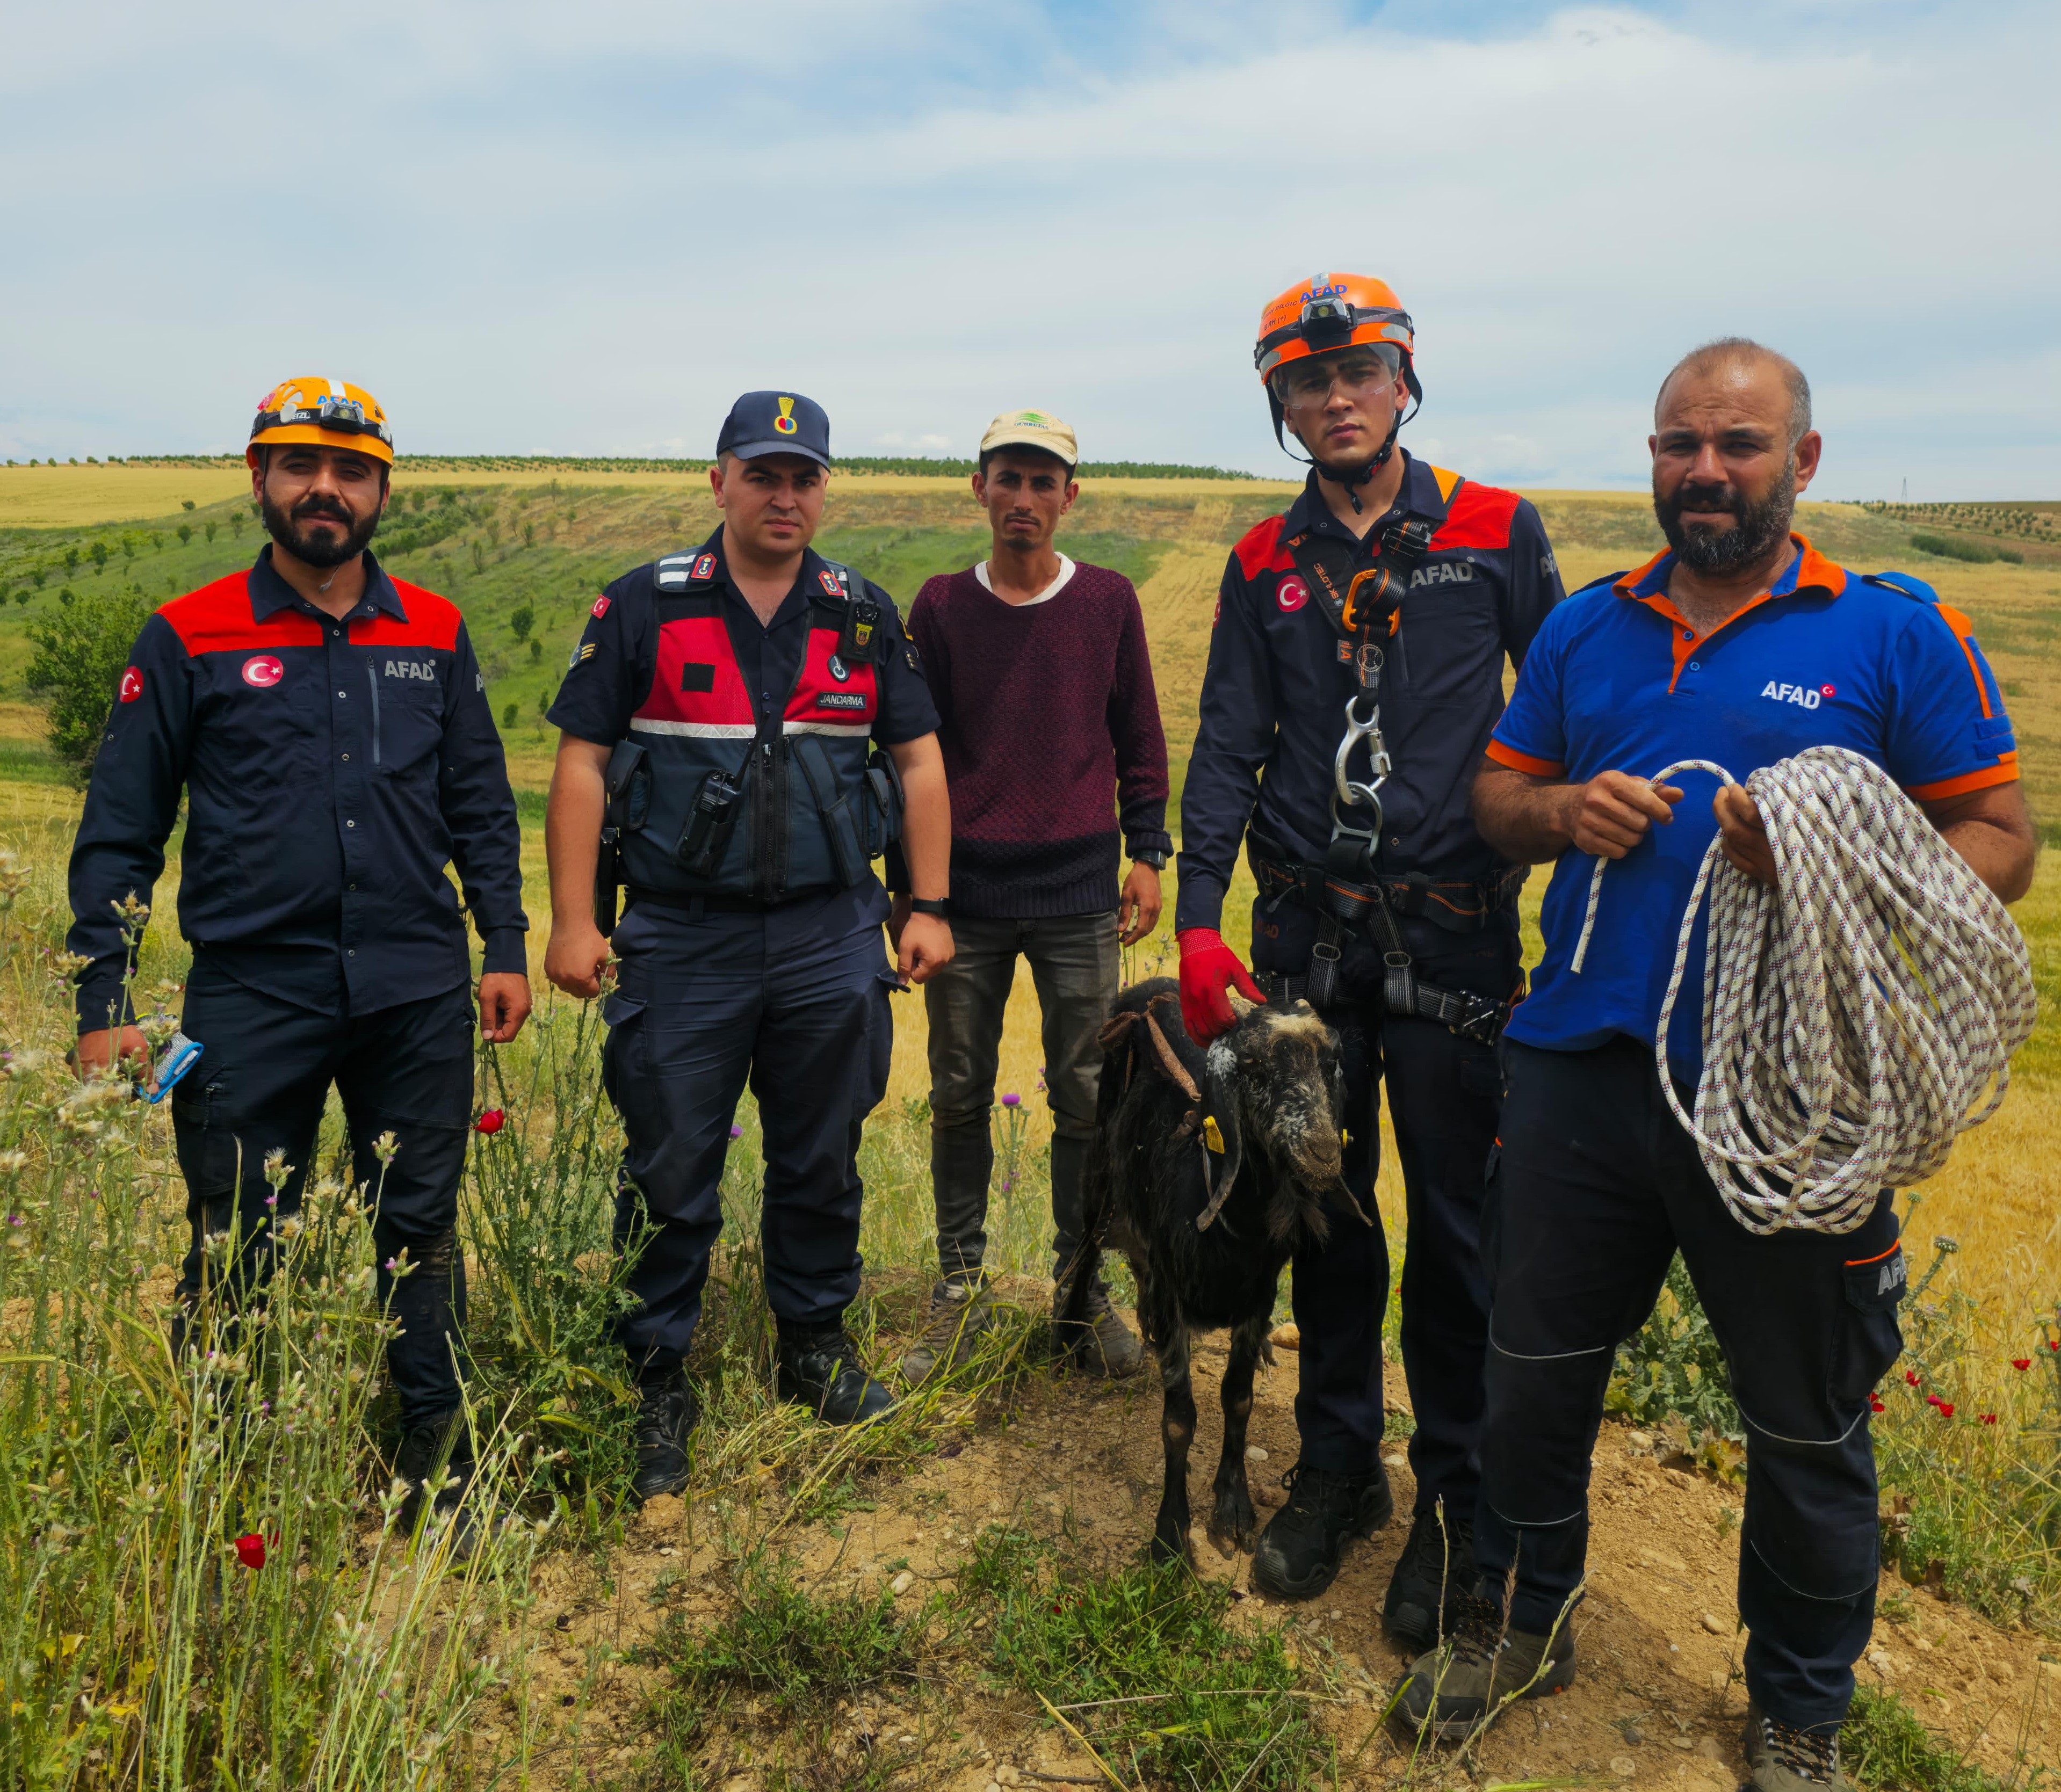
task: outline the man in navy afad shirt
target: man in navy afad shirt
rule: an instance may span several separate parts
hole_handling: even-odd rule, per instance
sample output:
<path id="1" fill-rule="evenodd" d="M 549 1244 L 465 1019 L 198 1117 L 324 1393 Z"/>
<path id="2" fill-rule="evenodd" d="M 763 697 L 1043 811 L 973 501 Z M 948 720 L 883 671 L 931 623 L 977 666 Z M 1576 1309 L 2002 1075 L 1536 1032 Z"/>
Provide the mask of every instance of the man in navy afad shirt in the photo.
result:
<path id="1" fill-rule="evenodd" d="M 183 794 L 188 806 L 179 899 L 181 929 L 194 949 L 181 1027 L 203 1054 L 170 1098 L 192 1234 L 178 1291 L 190 1313 L 208 1275 L 206 1239 L 237 1230 L 246 1279 L 268 1273 L 282 1223 L 298 1210 L 328 1090 L 339 1090 L 358 1182 L 370 1186 L 380 1298 L 401 1326 L 387 1354 L 403 1426 L 398 1470 L 418 1489 L 444 1456 L 457 1480 L 437 1503 L 454 1505 L 472 1460 L 456 1372 L 466 1289 L 454 1222 L 473 1101 L 472 998 L 464 914 L 445 868 L 455 864 L 484 952 L 478 1015 L 486 1039 L 512 1040 L 530 1011 L 516 810 L 478 667 L 458 610 L 442 597 L 389 576 L 367 548 L 388 498 L 393 441 L 380 406 L 360 388 L 313 377 L 286 382 L 261 401 L 246 455 L 270 542 L 253 567 L 167 602 L 138 636 L 97 758 L 70 866 L 71 951 L 88 961 L 77 990 L 82 1071 L 148 1059 L 127 996 L 134 951 L 122 905 L 150 902 Z M 266 1158 L 278 1150 L 290 1167 L 276 1192 L 267 1181 Z"/>
<path id="2" fill-rule="evenodd" d="M 1223 578 L 1184 794 L 1176 924 L 1184 1024 L 1200 1040 L 1231 1024 L 1228 989 L 1307 999 L 1342 1034 L 1346 1069 L 1343 1178 L 1367 1219 L 1343 1200 L 1331 1210 L 1330 1238 L 1295 1258 L 1292 1298 L 1301 1336 L 1296 1415 L 1301 1449 L 1286 1501 L 1255 1550 L 1253 1584 L 1277 1598 L 1310 1598 L 1331 1582 L 1347 1541 L 1387 1521 L 1381 1335 L 1390 1266 L 1372 1194 L 1379 1146 L 1379 1082 L 1386 1077 L 1407 1199 L 1408 1248 L 1403 1270 L 1401 1346 L 1417 1426 L 1408 1450 L 1415 1484 L 1412 1530 L 1385 1595 L 1384 1620 L 1392 1634 L 1430 1642 L 1455 1594 L 1470 1584 L 1488 1296 L 1477 1246 L 1485 1167 L 1494 1145 L 1501 1088 L 1494 1041 L 1522 982 L 1515 898 L 1523 874 L 1481 839 L 1467 810 L 1471 775 L 1502 709 L 1504 666 L 1519 662 L 1562 590 L 1541 520 L 1528 502 L 1409 456 L 1396 440 L 1417 387 L 1411 322 L 1389 287 L 1363 276 L 1331 274 L 1279 294 L 1263 315 L 1255 358 L 1279 429 L 1291 432 L 1315 462 L 1304 493 L 1238 542 Z M 1251 979 L 1219 933 L 1222 906 L 1243 847 L 1258 879 Z"/>
<path id="3" fill-rule="evenodd" d="M 1879 1545 L 1868 1397 L 1902 1348 L 1895 1313 L 1906 1282 L 1890 1190 L 1855 1231 L 1750 1233 L 1731 1217 L 1660 1086 L 1655 1050 L 1659 1012 L 1692 880 L 1715 834 L 1733 865 L 1771 883 L 1774 855 L 1747 791 L 1692 771 L 1656 790 L 1652 774 L 1687 759 L 1711 760 L 1740 777 L 1817 745 L 1847 747 L 1886 769 L 1983 880 L 2007 901 L 2029 887 L 2035 852 L 2007 716 L 1967 619 L 1912 580 L 1848 572 L 1790 530 L 1796 496 L 1816 471 L 1821 448 L 1801 371 L 1754 343 L 1728 339 L 1692 353 L 1661 386 L 1651 445 L 1655 510 L 1671 546 L 1645 566 L 1578 591 L 1539 630 L 1474 789 L 1483 838 L 1518 861 L 1558 860 L 1543 908 L 1544 961 L 1505 1036 L 1508 1089 L 1486 1232 L 1495 1292 L 1477 1536 L 1483 1605 L 1453 1644 L 1419 1662 L 1403 1698 L 1409 1717 L 1442 1730 L 1471 1728 L 1508 1694 L 1555 1691 L 1575 1672 L 1568 1614 L 1584 1576 L 1588 1474 L 1615 1346 L 1643 1323 L 1679 1248 L 1726 1355 L 1748 1445 L 1739 1594 L 1749 1709 L 1746 1753 L 1757 1792 L 1841 1786 L 1835 1742 L 1873 1620 Z M 1688 1100 L 1699 1068 L 1702 948 L 1694 946 L 1666 1056 Z M 1571 963 L 1598 854 L 1612 862 L 1580 971 Z"/>

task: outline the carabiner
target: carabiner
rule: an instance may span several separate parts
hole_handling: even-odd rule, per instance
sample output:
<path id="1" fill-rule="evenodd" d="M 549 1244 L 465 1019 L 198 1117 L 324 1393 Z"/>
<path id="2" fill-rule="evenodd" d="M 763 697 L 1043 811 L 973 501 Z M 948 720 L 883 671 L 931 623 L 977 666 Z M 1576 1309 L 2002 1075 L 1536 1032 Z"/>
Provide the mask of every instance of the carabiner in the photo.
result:
<path id="1" fill-rule="evenodd" d="M 1371 802 L 1379 814 L 1381 806 L 1378 792 L 1392 771 L 1392 764 L 1379 728 L 1379 704 L 1370 699 L 1371 714 L 1364 722 L 1356 714 L 1359 695 L 1349 698 L 1346 709 L 1347 729 L 1335 757 L 1334 777 L 1335 798 L 1333 812 L 1340 802 L 1350 808 Z M 1367 742 L 1372 783 L 1363 783 L 1351 779 L 1348 770 L 1348 761 L 1354 748 L 1363 741 Z"/>

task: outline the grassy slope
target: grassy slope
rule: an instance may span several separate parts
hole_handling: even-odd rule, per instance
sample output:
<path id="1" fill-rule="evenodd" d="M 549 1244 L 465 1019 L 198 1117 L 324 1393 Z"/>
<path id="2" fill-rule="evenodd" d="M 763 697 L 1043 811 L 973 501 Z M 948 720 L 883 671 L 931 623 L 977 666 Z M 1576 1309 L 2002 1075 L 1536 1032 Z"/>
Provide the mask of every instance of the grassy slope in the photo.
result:
<path id="1" fill-rule="evenodd" d="M 446 490 L 463 498 L 464 526 L 436 545 L 393 558 L 395 571 L 449 594 L 466 610 L 498 715 L 512 703 L 519 719 L 506 735 L 524 824 L 539 958 L 545 909 L 540 819 L 553 743 L 540 718 L 597 588 L 628 566 L 705 537 L 716 516 L 704 483 L 686 475 L 618 474 L 602 483 L 468 472 L 399 478 L 404 518 L 439 515 Z M 238 476 L 215 469 L 0 469 L 0 594 L 30 588 L 27 570 L 103 538 L 114 550 L 105 570 L 52 571 L 28 603 L 0 602 L 0 818 L 62 813 L 65 774 L 37 740 L 38 715 L 22 682 L 33 619 L 56 604 L 58 588 L 135 580 L 154 595 L 180 592 L 248 562 L 258 542 Z M 1121 480 L 1091 483 L 1061 538 L 1069 552 L 1124 570 L 1140 587 L 1179 788 L 1190 740 L 1217 583 L 1231 543 L 1285 502 L 1293 488 L 1251 483 Z M 1912 552 L 1907 524 L 1847 506 L 1807 506 L 1802 525 L 1825 550 L 1854 566 L 1915 570 L 1975 618 L 2016 718 L 2027 790 L 2039 812 L 2061 817 L 2061 663 L 2051 650 L 2061 625 L 2061 549 L 2024 541 L 2027 564 L 1973 566 Z M 1959 1236 L 1967 1279 L 2015 1305 L 2043 1292 L 2059 1257 L 2045 1220 L 2044 1166 L 2061 1126 L 2061 1025 L 2046 1021 L 2019 1062 L 2025 1084 L 1995 1122 L 1971 1138 L 1927 1192 L 1927 1226 Z M 985 543 L 981 515 L 958 481 L 861 475 L 837 480 L 819 546 L 865 570 L 906 606 L 924 578 L 976 558 Z M 1535 494 L 1570 586 L 1642 559 L 1659 544 L 1643 500 L 1620 494 Z M 2051 1016 L 2061 997 L 2061 869 L 2051 869 L 2021 909 Z M 1031 1090 L 1041 1057 L 1026 978 L 1002 1054 L 1002 1087 Z M 924 1091 L 922 1006 L 902 1002 L 892 1102 Z M 537 653 L 515 637 L 509 617 L 525 603 L 536 612 Z M 1167 947 L 1165 930 L 1133 957 L 1142 974 Z M 166 507 L 152 520 L 133 522 L 138 494 Z M 24 528 L 20 519 L 62 514 L 65 527 Z M 1243 905 L 1234 901 L 1228 918 L 1235 942 L 1245 931 Z M 198 531 L 183 547 L 172 533 L 182 521 Z M 1033 1149 L 1044 1138 L 1043 1112 L 1030 1122 Z M 246 520 L 240 538 L 228 526 L 240 509 Z M 1532 914 L 1543 874 L 1531 880 Z"/>

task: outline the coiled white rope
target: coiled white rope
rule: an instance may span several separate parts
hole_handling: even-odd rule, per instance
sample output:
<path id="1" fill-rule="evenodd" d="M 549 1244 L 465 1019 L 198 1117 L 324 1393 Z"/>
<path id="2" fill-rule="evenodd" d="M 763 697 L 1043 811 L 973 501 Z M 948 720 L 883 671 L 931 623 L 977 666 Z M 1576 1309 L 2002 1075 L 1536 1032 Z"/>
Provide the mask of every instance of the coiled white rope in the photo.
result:
<path id="1" fill-rule="evenodd" d="M 1819 746 L 1752 773 L 1745 782 L 1766 826 L 1779 877 L 1772 888 L 1733 866 L 1714 838 L 1699 870 L 1681 924 L 1655 1042 L 1662 1087 L 1735 1219 L 1755 1234 L 1791 1228 L 1836 1234 L 1853 1230 L 1873 1211 L 1880 1190 L 1925 1179 L 1943 1165 L 1957 1135 L 1994 1114 L 2008 1087 L 2008 1058 L 2031 1034 L 2037 1005 L 2027 946 L 2007 910 L 1880 767 L 1847 749 Z M 1698 914 L 1708 894 L 1710 917 L 1704 968 L 1702 1070 L 1692 1117 L 1684 1111 L 1667 1069 L 1667 1041 Z M 1598 858 L 1572 970 L 1584 964 L 1608 859 Z M 1656 786 L 1691 770 L 1735 782 L 1723 766 L 1697 759 L 1671 765 L 1652 779 Z"/>

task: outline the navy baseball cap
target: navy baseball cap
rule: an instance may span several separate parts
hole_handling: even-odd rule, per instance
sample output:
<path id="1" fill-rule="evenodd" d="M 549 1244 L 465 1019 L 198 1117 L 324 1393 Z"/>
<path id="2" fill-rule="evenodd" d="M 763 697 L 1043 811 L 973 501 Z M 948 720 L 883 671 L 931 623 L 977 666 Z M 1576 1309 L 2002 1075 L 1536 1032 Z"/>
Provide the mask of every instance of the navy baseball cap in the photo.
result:
<path id="1" fill-rule="evenodd" d="M 775 454 L 797 454 L 813 460 L 828 469 L 830 466 L 828 417 L 821 406 L 803 396 L 774 391 L 745 393 L 734 402 L 718 436 L 717 456 L 729 454 L 746 460 Z"/>

